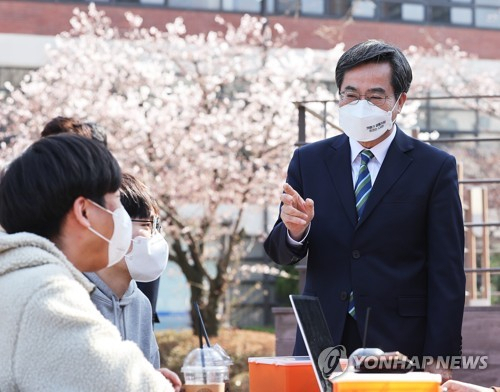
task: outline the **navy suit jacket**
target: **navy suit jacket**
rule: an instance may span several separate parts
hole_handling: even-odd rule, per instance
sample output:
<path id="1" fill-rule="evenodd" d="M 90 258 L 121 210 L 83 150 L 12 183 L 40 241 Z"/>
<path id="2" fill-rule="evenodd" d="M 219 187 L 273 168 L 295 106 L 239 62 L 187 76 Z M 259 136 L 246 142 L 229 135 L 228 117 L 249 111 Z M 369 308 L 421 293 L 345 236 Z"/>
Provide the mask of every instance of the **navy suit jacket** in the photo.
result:
<path id="1" fill-rule="evenodd" d="M 308 255 L 307 272 L 304 293 L 319 297 L 334 343 L 340 344 L 347 312 L 349 292 L 354 291 L 358 329 L 362 337 L 367 307 L 371 308 L 366 347 L 377 347 L 387 351 L 399 351 L 408 356 L 461 355 L 461 330 L 465 297 L 464 248 L 464 230 L 461 204 L 458 192 L 456 162 L 453 156 L 406 135 L 399 128 L 379 172 L 361 218 L 357 220 L 353 187 L 350 146 L 347 136 L 342 135 L 307 145 L 296 150 L 288 168 L 287 182 L 304 198 L 312 198 L 315 204 L 315 215 L 303 247 L 294 247 L 287 243 L 287 229 L 279 218 L 265 243 L 265 249 L 272 260 L 280 264 L 293 264 Z M 295 354 L 307 354 L 300 337 L 296 342 Z"/>

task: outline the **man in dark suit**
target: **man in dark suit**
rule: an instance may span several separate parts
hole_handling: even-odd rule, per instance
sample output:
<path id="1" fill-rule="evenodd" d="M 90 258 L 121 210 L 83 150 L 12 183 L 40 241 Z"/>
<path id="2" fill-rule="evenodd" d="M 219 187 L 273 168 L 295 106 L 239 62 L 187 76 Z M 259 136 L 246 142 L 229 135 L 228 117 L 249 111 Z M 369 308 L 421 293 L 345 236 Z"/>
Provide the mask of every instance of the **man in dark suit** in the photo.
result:
<path id="1" fill-rule="evenodd" d="M 354 46 L 342 55 L 336 69 L 336 81 L 340 94 L 339 106 L 340 124 L 345 134 L 307 145 L 296 150 L 288 168 L 287 180 L 281 199 L 280 216 L 265 243 L 266 252 L 277 264 L 294 264 L 308 255 L 306 284 L 303 293 L 319 297 L 335 344 L 344 344 L 349 354 L 362 345 L 361 341 L 367 309 L 371 309 L 366 345 L 389 351 L 399 351 L 408 356 L 457 356 L 461 354 L 461 329 L 465 295 L 464 252 L 464 231 L 455 160 L 451 155 L 407 136 L 394 122 L 405 102 L 412 78 L 411 68 L 403 54 L 398 48 L 379 41 L 371 40 Z M 298 333 L 294 355 L 306 354 L 302 339 Z M 441 371 L 445 379 L 451 377 L 451 371 Z M 428 362 L 427 370 L 436 371 Z"/>

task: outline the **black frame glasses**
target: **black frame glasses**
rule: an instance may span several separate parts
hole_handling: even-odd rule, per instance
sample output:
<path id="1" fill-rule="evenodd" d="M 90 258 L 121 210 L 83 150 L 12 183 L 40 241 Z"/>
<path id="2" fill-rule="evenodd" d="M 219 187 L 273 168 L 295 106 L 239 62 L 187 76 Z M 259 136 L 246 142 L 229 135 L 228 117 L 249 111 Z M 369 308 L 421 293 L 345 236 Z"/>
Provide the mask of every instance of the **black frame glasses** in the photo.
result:
<path id="1" fill-rule="evenodd" d="M 161 232 L 162 228 L 160 218 L 156 216 L 151 219 L 143 219 L 137 218 L 139 219 L 131 219 L 132 222 L 145 223 L 149 223 L 151 226 L 151 231 L 153 234 L 156 230 L 156 232 Z"/>

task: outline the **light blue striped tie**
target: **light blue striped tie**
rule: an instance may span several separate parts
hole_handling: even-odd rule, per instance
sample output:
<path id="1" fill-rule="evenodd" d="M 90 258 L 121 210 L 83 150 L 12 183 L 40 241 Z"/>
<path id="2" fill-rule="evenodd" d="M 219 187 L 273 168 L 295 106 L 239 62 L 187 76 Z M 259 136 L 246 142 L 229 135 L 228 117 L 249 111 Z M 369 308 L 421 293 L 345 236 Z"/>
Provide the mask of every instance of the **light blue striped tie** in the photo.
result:
<path id="1" fill-rule="evenodd" d="M 361 165 L 358 174 L 358 176 L 355 187 L 356 207 L 357 212 L 359 221 L 370 193 L 372 186 L 370 173 L 367 166 L 369 161 L 375 155 L 369 150 L 363 150 L 361 153 Z M 356 316 L 353 291 L 351 291 L 349 299 L 348 312 L 355 320 Z"/>

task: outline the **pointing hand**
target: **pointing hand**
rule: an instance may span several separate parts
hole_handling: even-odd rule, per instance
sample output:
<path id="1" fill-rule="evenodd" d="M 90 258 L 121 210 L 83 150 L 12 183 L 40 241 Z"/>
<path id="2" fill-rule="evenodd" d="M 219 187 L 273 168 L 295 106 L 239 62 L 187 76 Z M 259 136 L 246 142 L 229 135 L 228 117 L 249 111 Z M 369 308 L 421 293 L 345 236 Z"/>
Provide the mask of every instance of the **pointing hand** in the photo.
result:
<path id="1" fill-rule="evenodd" d="M 308 198 L 305 201 L 289 184 L 285 183 L 283 189 L 284 193 L 281 196 L 281 201 L 283 204 L 280 216 L 283 222 L 287 228 L 291 237 L 295 240 L 299 242 L 302 238 L 314 216 L 314 204 L 313 200 Z"/>

